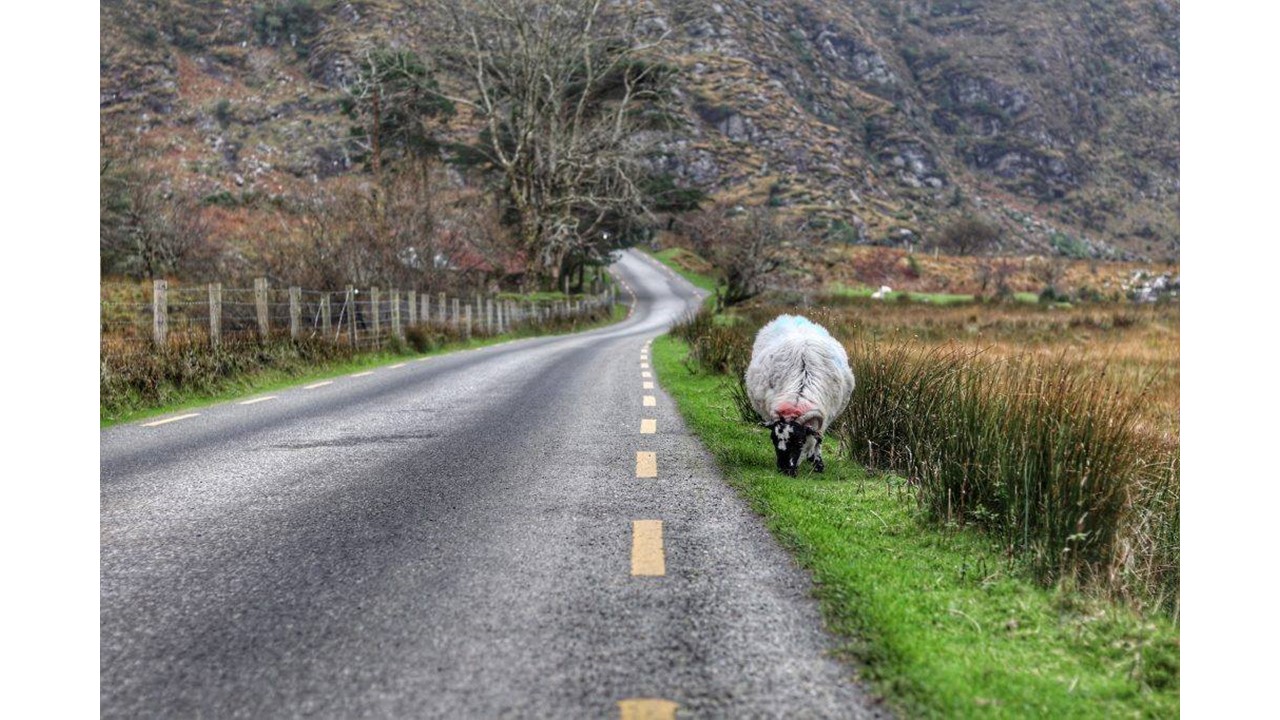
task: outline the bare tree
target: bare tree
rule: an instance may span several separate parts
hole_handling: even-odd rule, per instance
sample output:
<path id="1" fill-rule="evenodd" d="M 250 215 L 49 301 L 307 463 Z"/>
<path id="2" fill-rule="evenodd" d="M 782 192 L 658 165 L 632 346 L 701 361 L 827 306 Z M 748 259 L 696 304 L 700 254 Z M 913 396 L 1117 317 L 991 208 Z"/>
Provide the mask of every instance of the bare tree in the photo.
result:
<path id="1" fill-rule="evenodd" d="M 557 0 L 547 3 L 524 0 L 427 1 L 432 10 L 428 45 L 435 59 L 464 79 L 465 89 L 447 99 L 474 112 L 484 127 L 475 151 L 500 176 L 502 193 L 533 275 L 556 282 L 573 255 L 598 261 L 612 234 L 647 212 L 642 180 L 646 172 L 644 157 L 653 144 L 670 95 L 670 72 L 656 59 L 655 50 L 666 34 L 648 23 L 636 3 L 606 3 L 601 0 Z"/>
<path id="2" fill-rule="evenodd" d="M 725 305 L 737 303 L 755 296 L 764 290 L 766 279 L 785 265 L 784 245 L 788 238 L 788 233 L 780 224 L 773 211 L 765 207 L 752 208 L 733 216 L 725 207 L 712 207 L 694 214 L 683 222 L 681 229 L 695 251 L 717 268 L 724 282 L 724 289 L 719 298 Z"/>
<path id="3" fill-rule="evenodd" d="M 1017 271 L 1017 265 L 1014 261 L 1007 258 L 987 258 L 978 262 L 975 268 L 975 278 L 980 287 L 979 295 L 986 297 L 990 291 L 990 297 L 1001 300 L 1012 296 L 1013 291 L 1009 281 Z"/>
<path id="4" fill-rule="evenodd" d="M 102 275 L 124 275 L 140 279 L 160 278 L 183 270 L 198 271 L 185 265 L 207 241 L 208 231 L 198 201 L 188 193 L 173 188 L 163 174 L 153 168 L 145 150 L 133 137 L 105 134 L 101 135 L 100 164 L 100 262 Z"/>

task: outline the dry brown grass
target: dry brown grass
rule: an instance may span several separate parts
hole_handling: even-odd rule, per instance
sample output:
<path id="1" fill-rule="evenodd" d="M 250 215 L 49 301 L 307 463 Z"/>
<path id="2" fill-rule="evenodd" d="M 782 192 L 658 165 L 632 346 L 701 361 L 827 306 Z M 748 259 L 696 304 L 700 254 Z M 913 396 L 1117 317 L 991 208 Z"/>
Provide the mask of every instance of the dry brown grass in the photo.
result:
<path id="1" fill-rule="evenodd" d="M 1045 286 L 1044 265 L 1059 264 L 1061 276 L 1057 283 L 1057 290 L 1074 294 L 1085 289 L 1107 300 L 1124 299 L 1126 287 L 1135 273 L 1143 272 L 1153 275 L 1164 273 L 1179 275 L 1180 266 L 1160 263 L 1106 262 L 1034 256 L 984 257 L 952 256 L 925 251 L 910 253 L 906 249 L 884 247 L 827 245 L 821 253 L 808 252 L 792 259 L 815 288 L 843 285 L 848 287 L 889 285 L 895 290 L 936 293 L 977 293 L 980 289 L 978 279 L 981 266 L 995 262 L 1009 262 L 1012 271 L 1008 281 L 1012 291 L 1039 293 Z"/>
<path id="2" fill-rule="evenodd" d="M 1009 359 L 1029 354 L 1043 360 L 1060 359 L 1105 370 L 1111 379 L 1143 394 L 1141 415 L 1144 426 L 1167 441 L 1176 443 L 1179 433 L 1180 375 L 1180 313 L 1178 305 L 1137 306 L 1130 304 L 1085 305 L 1069 308 L 1053 308 L 1023 303 L 977 304 L 938 306 L 922 303 L 879 302 L 846 300 L 820 307 L 812 319 L 885 339 L 914 339 L 936 346 L 959 343 L 994 359 Z"/>

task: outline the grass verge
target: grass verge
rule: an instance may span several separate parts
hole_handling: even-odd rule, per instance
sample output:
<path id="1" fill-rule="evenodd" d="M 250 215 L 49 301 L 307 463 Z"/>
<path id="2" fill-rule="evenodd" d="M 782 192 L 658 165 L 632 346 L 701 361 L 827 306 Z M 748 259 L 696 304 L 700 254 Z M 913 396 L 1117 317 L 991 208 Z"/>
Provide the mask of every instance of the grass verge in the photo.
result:
<path id="1" fill-rule="evenodd" d="M 902 715 L 922 717 L 1175 717 L 1179 711 L 1179 643 L 1177 628 L 1163 617 L 1142 617 L 1125 608 L 1070 589 L 1040 587 L 987 536 L 977 531 L 931 526 L 919 514 L 917 502 L 903 482 L 891 476 L 874 477 L 830 451 L 826 474 L 787 478 L 776 473 L 764 430 L 740 421 L 729 378 L 697 371 L 685 361 L 689 346 L 665 336 L 653 342 L 653 366 L 691 428 L 716 457 L 727 479 L 765 520 L 772 533 L 812 573 L 824 617 L 864 676 Z"/>
<path id="2" fill-rule="evenodd" d="M 142 392 L 126 383 L 113 383 L 104 377 L 100 391 L 100 428 L 233 400 L 247 395 L 273 391 L 348 374 L 412 358 L 427 357 L 483 347 L 521 338 L 585 331 L 625 320 L 628 306 L 619 302 L 613 305 L 611 317 L 556 332 L 539 333 L 527 328 L 497 336 L 447 342 L 424 352 L 415 351 L 409 344 L 352 355 L 309 353 L 299 345 L 284 341 L 258 347 L 218 369 L 198 370 L 183 377 L 198 376 L 198 382 L 155 380 Z M 195 350 L 196 356 L 179 348 L 173 362 L 187 367 L 187 371 L 209 353 L 202 349 Z"/>
<path id="3" fill-rule="evenodd" d="M 640 247 L 640 249 L 681 275 L 695 286 L 710 293 L 711 297 L 715 296 L 719 281 L 711 274 L 715 271 L 710 264 L 695 253 L 680 247 L 672 247 L 656 252 L 651 252 Z"/>

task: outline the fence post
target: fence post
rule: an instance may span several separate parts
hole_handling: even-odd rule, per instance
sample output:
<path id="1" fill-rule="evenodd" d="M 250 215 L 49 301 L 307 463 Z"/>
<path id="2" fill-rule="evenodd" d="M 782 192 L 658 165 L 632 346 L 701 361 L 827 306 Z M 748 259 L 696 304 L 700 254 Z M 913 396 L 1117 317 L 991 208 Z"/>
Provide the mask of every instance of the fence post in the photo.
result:
<path id="1" fill-rule="evenodd" d="M 262 339 L 267 339 L 269 332 L 269 313 L 267 301 L 268 283 L 266 278 L 257 278 L 254 282 L 254 287 L 255 301 L 259 334 Z"/>
<path id="2" fill-rule="evenodd" d="M 167 314 L 167 280 L 157 278 L 153 283 L 153 340 L 158 345 L 164 345 L 167 340 L 168 323 Z"/>
<path id="3" fill-rule="evenodd" d="M 472 305 L 468 304 L 465 310 L 465 333 L 464 337 L 466 340 L 470 340 L 472 335 Z"/>
<path id="4" fill-rule="evenodd" d="M 379 340 L 381 334 L 380 299 L 379 287 L 374 286 L 370 290 L 371 314 L 371 319 L 373 331 L 373 337 L 376 344 Z"/>
<path id="5" fill-rule="evenodd" d="M 220 346 L 221 334 L 221 295 L 222 287 L 220 283 L 209 283 L 208 288 L 209 322 L 209 330 L 211 347 L 216 348 Z"/>
<path id="6" fill-rule="evenodd" d="M 445 325 L 447 322 L 447 304 L 446 293 L 440 292 L 437 297 L 439 310 L 439 321 L 441 325 Z"/>
<path id="7" fill-rule="evenodd" d="M 329 334 L 331 330 L 331 316 L 330 293 L 326 290 L 322 296 L 320 304 L 321 328 L 322 338 L 328 340 Z"/>
<path id="8" fill-rule="evenodd" d="M 289 289 L 290 334 L 291 339 L 297 339 L 300 333 L 301 315 L 301 291 L 300 287 L 292 286 Z"/>
<path id="9" fill-rule="evenodd" d="M 415 290 L 409 290 L 407 298 L 408 318 L 408 326 L 413 327 L 417 325 L 418 312 L 417 299 L 417 295 Z"/>
<path id="10" fill-rule="evenodd" d="M 485 330 L 487 335 L 493 335 L 495 330 L 494 323 L 494 313 L 493 302 L 491 298 L 485 298 Z"/>
<path id="11" fill-rule="evenodd" d="M 390 291 L 391 317 L 391 330 L 394 337 L 398 338 L 402 337 L 401 327 L 400 304 L 400 293 L 398 288 L 392 288 Z"/>
<path id="12" fill-rule="evenodd" d="M 452 300 L 452 319 L 454 328 L 460 330 L 461 328 L 461 322 L 460 299 L 455 296 Z"/>
<path id="13" fill-rule="evenodd" d="M 347 284 L 346 289 L 344 305 L 344 310 L 348 323 L 348 332 L 349 342 L 352 347 L 356 347 L 357 341 L 356 311 L 354 287 Z"/>
<path id="14" fill-rule="evenodd" d="M 430 321 L 430 297 L 429 293 L 424 292 L 419 297 L 421 307 L 419 316 L 423 324 L 428 324 Z"/>

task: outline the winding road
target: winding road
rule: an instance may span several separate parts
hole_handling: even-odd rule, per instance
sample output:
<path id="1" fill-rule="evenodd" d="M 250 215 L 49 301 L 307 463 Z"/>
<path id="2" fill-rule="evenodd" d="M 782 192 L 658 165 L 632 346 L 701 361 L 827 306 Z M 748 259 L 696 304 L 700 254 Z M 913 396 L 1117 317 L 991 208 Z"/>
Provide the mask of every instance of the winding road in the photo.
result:
<path id="1" fill-rule="evenodd" d="M 762 523 L 718 476 L 710 456 L 687 431 L 669 397 L 647 377 L 647 342 L 699 302 L 698 291 L 645 256 L 627 251 L 613 269 L 635 295 L 628 320 L 590 333 L 531 339 L 416 361 L 101 431 L 100 695 L 103 718 L 881 717 L 885 712 L 854 682 L 851 669 L 832 658 L 835 640 L 823 631 L 807 577 L 769 535 Z"/>

